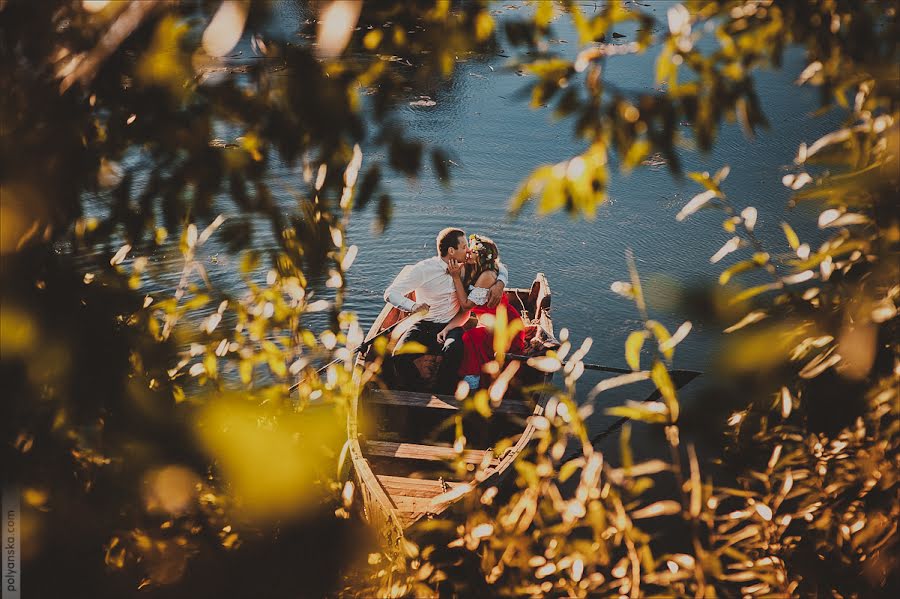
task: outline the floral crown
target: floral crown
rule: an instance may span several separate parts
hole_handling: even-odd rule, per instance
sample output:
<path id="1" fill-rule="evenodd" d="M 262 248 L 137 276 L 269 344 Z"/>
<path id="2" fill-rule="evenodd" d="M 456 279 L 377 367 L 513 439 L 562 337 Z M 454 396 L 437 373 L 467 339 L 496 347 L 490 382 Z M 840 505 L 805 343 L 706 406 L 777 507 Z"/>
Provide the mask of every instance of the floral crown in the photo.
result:
<path id="1" fill-rule="evenodd" d="M 471 234 L 469 237 L 469 249 L 474 252 L 481 254 L 483 252 L 487 249 L 479 236 L 475 234 Z M 492 252 L 489 249 L 484 256 L 485 261 L 491 261 L 494 257 Z"/>

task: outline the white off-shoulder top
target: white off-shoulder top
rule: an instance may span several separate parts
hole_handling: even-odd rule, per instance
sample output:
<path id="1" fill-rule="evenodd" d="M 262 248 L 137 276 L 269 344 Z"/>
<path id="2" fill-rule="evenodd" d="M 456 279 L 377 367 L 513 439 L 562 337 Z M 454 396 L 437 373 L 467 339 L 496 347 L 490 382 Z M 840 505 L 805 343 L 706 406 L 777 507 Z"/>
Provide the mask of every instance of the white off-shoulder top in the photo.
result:
<path id="1" fill-rule="evenodd" d="M 479 306 L 485 305 L 487 303 L 489 296 L 489 288 L 472 287 L 468 296 L 468 300 Z"/>

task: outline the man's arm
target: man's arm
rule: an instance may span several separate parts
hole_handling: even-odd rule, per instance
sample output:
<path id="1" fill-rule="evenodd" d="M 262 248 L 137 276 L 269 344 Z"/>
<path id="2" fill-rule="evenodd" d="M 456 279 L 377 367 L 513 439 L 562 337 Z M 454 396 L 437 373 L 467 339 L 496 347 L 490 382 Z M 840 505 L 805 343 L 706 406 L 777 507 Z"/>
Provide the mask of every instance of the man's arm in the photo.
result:
<path id="1" fill-rule="evenodd" d="M 417 304 L 410 299 L 406 297 L 406 294 L 415 289 L 421 282 L 421 269 L 417 268 L 418 265 L 404 267 L 384 293 L 384 300 L 389 303 L 399 308 L 408 312 L 413 312 Z"/>
<path id="2" fill-rule="evenodd" d="M 506 286 L 508 282 L 508 271 L 506 266 L 502 262 L 498 262 L 498 271 L 497 280 L 489 289 L 489 296 L 487 304 L 490 308 L 495 308 L 500 302 Z"/>
<path id="3" fill-rule="evenodd" d="M 503 263 L 498 261 L 498 271 L 497 278 L 498 282 L 502 282 L 503 286 L 504 287 L 508 286 L 508 272 L 507 267 Z"/>

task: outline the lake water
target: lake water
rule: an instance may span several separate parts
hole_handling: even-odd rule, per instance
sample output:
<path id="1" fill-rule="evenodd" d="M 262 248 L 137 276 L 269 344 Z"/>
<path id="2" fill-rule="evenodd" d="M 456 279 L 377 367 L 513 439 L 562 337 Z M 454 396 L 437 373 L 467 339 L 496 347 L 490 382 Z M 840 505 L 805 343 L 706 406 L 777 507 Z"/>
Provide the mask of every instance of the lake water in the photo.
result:
<path id="1" fill-rule="evenodd" d="M 639 324 L 634 305 L 610 291 L 611 282 L 628 279 L 625 250 L 632 249 L 649 297 L 652 315 L 672 329 L 682 321 L 668 309 L 684 286 L 714 281 L 725 266 L 710 264 L 709 257 L 731 236 L 722 229 L 720 212 L 704 211 L 679 224 L 674 215 L 699 189 L 690 179 L 675 180 L 665 166 L 642 167 L 627 175 L 611 172 L 609 198 L 593 221 L 575 220 L 562 213 L 539 219 L 528 209 L 516 220 L 508 216 L 509 198 L 534 167 L 564 160 L 581 152 L 585 144 L 573 138 L 573 123 L 553 120 L 550 109 L 532 110 L 518 95 L 526 80 L 506 67 L 508 59 L 498 55 L 460 62 L 452 80 L 409 92 L 409 100 L 398 111 L 410 135 L 449 151 L 455 163 L 449 190 L 438 183 L 427 168 L 415 183 L 396 174 L 385 181 L 394 200 L 392 222 L 382 235 L 373 233 L 373 207 L 355 215 L 348 232 L 350 242 L 359 246 L 359 255 L 349 273 L 346 308 L 356 312 L 366 329 L 382 308 L 382 292 L 403 265 L 434 255 L 434 236 L 439 229 L 452 225 L 496 239 L 513 286 L 529 286 L 538 270 L 547 274 L 553 293 L 553 317 L 557 331 L 566 326 L 576 343 L 589 336 L 594 340 L 587 362 L 624 367 L 624 340 Z M 799 143 L 813 141 L 833 127 L 838 116 L 813 119 L 811 113 L 818 108 L 818 92 L 791 84 L 803 66 L 803 51 L 789 48 L 781 70 L 757 74 L 757 89 L 771 127 L 749 140 L 737 125 L 724 125 L 713 153 L 704 156 L 688 149 L 681 152 L 685 170 L 715 170 L 728 163 L 732 170 L 725 187 L 738 206 L 754 205 L 759 209 L 758 234 L 764 242 L 786 249 L 779 222 L 796 216 L 785 213 L 789 192 L 779 181 L 791 164 Z M 635 90 L 652 90 L 657 47 L 644 54 L 618 57 L 607 62 L 605 77 L 616 85 Z M 702 370 L 708 365 L 718 333 L 697 327 L 677 349 L 675 367 Z M 209 267 L 213 283 L 234 294 L 240 280 L 235 272 L 238 260 L 223 253 Z M 554 20 L 554 49 L 571 58 L 578 52 L 577 37 L 564 15 Z M 288 206 L 300 176 L 298 168 L 274 167 L 270 184 Z M 289 31 L 304 15 L 292 1 L 278 5 L 279 27 Z M 175 285 L 180 274 L 175 248 L 156 258 L 163 263 L 172 260 L 172 275 L 161 280 Z M 521 2 L 496 4 L 500 20 L 530 9 Z M 669 2 L 651 2 L 643 8 L 664 23 Z M 600 400 L 600 407 L 642 394 L 629 390 Z M 600 377 L 588 371 L 579 385 L 583 395 Z M 408 104 L 426 94 L 436 102 L 428 108 Z M 600 416 L 591 421 L 591 429 L 601 430 L 609 420 Z M 623 42 L 634 39 L 634 27 L 622 26 Z M 688 402 L 699 381 L 684 391 Z M 363 168 L 378 155 L 366 152 Z M 586 2 L 583 9 L 590 14 L 597 4 Z"/>

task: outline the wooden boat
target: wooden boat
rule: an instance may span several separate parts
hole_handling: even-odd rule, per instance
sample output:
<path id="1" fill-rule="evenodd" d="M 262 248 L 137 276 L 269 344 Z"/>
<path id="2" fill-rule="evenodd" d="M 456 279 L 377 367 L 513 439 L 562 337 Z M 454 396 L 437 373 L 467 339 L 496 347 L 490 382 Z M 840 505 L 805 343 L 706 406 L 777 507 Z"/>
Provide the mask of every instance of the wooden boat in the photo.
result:
<path id="1" fill-rule="evenodd" d="M 530 441 L 535 430 L 530 416 L 543 414 L 547 391 L 526 392 L 523 387 L 549 381 L 549 375 L 522 364 L 502 400 L 487 420 L 475 413 L 460 412 L 461 402 L 454 397 L 393 389 L 387 369 L 377 383 L 362 384 L 363 374 L 378 356 L 372 348 L 358 356 L 356 373 L 359 392 L 351 407 L 348 422 L 348 446 L 356 492 L 365 518 L 393 543 L 403 537 L 406 529 L 422 519 L 441 514 L 467 493 L 497 485 L 512 470 L 511 465 Z M 550 290 L 545 275 L 538 273 L 531 289 L 513 288 L 505 290 L 511 305 L 517 307 L 533 333 L 555 343 L 550 312 Z M 379 315 L 365 339 L 369 343 L 382 332 L 405 318 L 408 314 L 388 304 Z M 453 448 L 454 427 L 445 425 L 456 417 L 461 417 L 468 447 L 460 453 Z M 495 455 L 493 447 L 501 438 L 513 438 L 513 444 L 500 455 Z"/>

